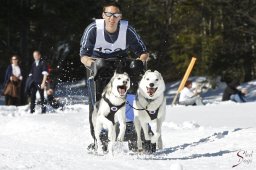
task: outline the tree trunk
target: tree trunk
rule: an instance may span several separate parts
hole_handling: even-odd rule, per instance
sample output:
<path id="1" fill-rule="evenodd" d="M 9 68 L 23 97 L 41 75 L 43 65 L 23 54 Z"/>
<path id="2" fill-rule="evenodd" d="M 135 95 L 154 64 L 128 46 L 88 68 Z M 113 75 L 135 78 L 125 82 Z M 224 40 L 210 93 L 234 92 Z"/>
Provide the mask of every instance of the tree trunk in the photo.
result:
<path id="1" fill-rule="evenodd" d="M 30 27 L 29 22 L 29 18 L 28 14 L 30 9 L 30 0 L 23 0 L 19 3 L 21 3 L 21 7 L 20 5 L 21 11 L 21 18 L 20 37 L 20 53 L 22 60 L 22 65 L 21 65 L 23 72 L 23 82 L 21 88 L 21 99 L 25 99 L 26 98 L 26 94 L 24 93 L 25 89 L 25 82 L 31 67 L 30 64 L 31 58 L 32 58 L 29 52 L 29 48 L 30 49 L 28 44 L 29 36 L 29 29 Z M 27 100 L 21 100 L 20 104 L 23 105 L 27 103 Z"/>

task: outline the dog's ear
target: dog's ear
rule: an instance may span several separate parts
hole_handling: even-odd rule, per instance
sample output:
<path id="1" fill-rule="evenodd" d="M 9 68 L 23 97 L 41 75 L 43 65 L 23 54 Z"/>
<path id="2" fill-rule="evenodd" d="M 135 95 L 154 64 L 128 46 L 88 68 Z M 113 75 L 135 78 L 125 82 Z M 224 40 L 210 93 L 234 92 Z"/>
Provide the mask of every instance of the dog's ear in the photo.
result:
<path id="1" fill-rule="evenodd" d="M 160 74 L 157 70 L 154 70 L 155 73 Z"/>
<path id="2" fill-rule="evenodd" d="M 112 91 L 112 84 L 115 76 L 113 76 L 110 80 L 109 82 L 105 87 L 103 91 L 103 94 L 107 93 Z M 115 72 L 114 75 L 116 74 Z"/>
<path id="3" fill-rule="evenodd" d="M 115 69 L 113 77 L 115 77 L 117 73 L 117 71 Z"/>
<path id="4" fill-rule="evenodd" d="M 143 80 L 150 71 L 151 73 L 151 70 L 148 70 L 144 73 L 143 78 Z"/>
<path id="5" fill-rule="evenodd" d="M 150 69 L 146 71 L 145 74 L 149 72 L 152 72 Z"/>
<path id="6" fill-rule="evenodd" d="M 161 73 L 156 70 L 153 72 L 156 73 L 160 79 L 163 79 L 161 74 L 159 74 Z"/>

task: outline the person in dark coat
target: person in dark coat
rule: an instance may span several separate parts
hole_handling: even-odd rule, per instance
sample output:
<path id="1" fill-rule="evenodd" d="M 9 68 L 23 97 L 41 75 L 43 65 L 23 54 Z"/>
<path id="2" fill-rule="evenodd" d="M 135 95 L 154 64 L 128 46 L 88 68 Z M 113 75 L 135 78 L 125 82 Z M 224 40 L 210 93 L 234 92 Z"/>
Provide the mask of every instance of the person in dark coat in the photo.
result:
<path id="1" fill-rule="evenodd" d="M 10 60 L 10 62 L 11 64 L 7 67 L 5 75 L 4 84 L 5 89 L 8 83 L 12 83 L 15 91 L 16 92 L 12 95 L 6 94 L 5 97 L 5 105 L 13 105 L 18 106 L 20 102 L 19 103 L 20 97 L 20 95 L 21 83 L 23 79 L 22 75 L 22 71 L 19 65 L 20 61 L 19 60 L 19 56 L 17 55 L 13 55 Z"/>
<path id="2" fill-rule="evenodd" d="M 227 83 L 227 87 L 225 89 L 222 97 L 222 101 L 227 101 L 229 100 L 240 103 L 246 102 L 246 98 L 245 95 L 247 94 L 247 90 L 245 89 L 240 90 L 236 88 L 240 85 L 240 84 L 238 80 L 234 80 L 229 83 Z"/>
<path id="3" fill-rule="evenodd" d="M 60 101 L 60 99 L 55 97 L 54 94 L 54 90 L 51 88 L 49 88 L 46 93 L 47 95 L 47 102 L 52 108 L 56 109 L 61 108 L 62 110 L 64 106 Z"/>
<path id="4" fill-rule="evenodd" d="M 28 87 L 30 92 L 31 101 L 30 108 L 30 113 L 34 113 L 35 111 L 36 99 L 36 95 L 37 91 L 39 91 L 41 102 L 41 107 L 42 113 L 46 113 L 45 99 L 44 96 L 44 90 L 46 86 L 46 81 L 48 73 L 47 65 L 46 64 L 41 58 L 41 53 L 38 51 L 34 51 L 33 54 L 34 60 L 35 60 L 32 65 L 31 70 L 29 75 L 30 79 L 30 86 Z"/>
<path id="5" fill-rule="evenodd" d="M 91 95 L 89 95 L 89 121 L 90 125 L 91 135 L 95 142 L 94 128 L 92 122 L 92 114 L 93 110 L 94 100 L 99 101 L 101 98 L 103 90 L 111 78 L 114 73 L 116 65 L 112 63 L 108 63 L 105 59 L 112 58 L 128 58 L 128 53 L 130 52 L 134 54 L 138 60 L 134 62 L 137 67 L 133 70 L 143 70 L 143 63 L 145 64 L 149 56 L 146 47 L 144 43 L 133 27 L 126 20 L 122 20 L 122 11 L 121 7 L 119 3 L 114 1 L 110 1 L 103 4 L 102 19 L 96 19 L 94 22 L 87 26 L 81 39 L 80 50 L 80 59 L 87 69 L 88 68 L 87 77 L 90 81 L 90 77 L 94 76 L 94 82 L 87 86 L 89 88 L 95 89 L 95 98 Z M 138 82 L 133 81 L 131 76 L 132 75 L 128 73 L 131 79 L 132 84 L 130 91 L 133 89 L 134 93 L 137 91 L 136 87 Z M 94 143 L 87 148 L 94 148 Z M 135 79 L 139 78 L 138 74 Z M 129 71 L 134 73 L 136 71 Z M 134 65 L 131 62 L 130 65 Z"/>

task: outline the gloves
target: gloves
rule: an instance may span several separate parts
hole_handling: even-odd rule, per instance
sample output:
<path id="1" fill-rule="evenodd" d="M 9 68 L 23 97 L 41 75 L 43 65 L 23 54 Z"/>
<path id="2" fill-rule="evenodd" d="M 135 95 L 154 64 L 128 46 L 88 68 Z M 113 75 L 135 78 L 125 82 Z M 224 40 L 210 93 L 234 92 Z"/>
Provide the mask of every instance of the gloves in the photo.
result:
<path id="1" fill-rule="evenodd" d="M 130 66 L 130 70 L 132 70 L 132 72 L 134 75 L 138 75 L 144 72 L 144 69 L 143 71 L 144 67 L 143 62 L 140 60 L 133 60 L 132 62 L 131 60 Z"/>
<path id="2" fill-rule="evenodd" d="M 105 60 L 101 58 L 99 58 L 95 60 L 96 61 L 91 64 L 91 69 L 93 73 L 94 78 L 95 77 L 97 73 L 101 68 L 106 67 L 106 65 L 107 65 Z"/>
<path id="3" fill-rule="evenodd" d="M 96 64 L 97 69 L 98 68 L 101 68 L 106 66 L 106 62 L 105 59 L 99 58 L 100 59 L 95 59 L 97 60 L 93 63 Z"/>

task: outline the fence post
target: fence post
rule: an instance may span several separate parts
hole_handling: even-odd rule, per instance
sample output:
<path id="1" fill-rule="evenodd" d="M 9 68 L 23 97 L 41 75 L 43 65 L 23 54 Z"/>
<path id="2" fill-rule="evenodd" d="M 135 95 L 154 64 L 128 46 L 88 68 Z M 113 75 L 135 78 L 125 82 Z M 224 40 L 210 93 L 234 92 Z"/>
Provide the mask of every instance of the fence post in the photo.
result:
<path id="1" fill-rule="evenodd" d="M 174 105 L 177 99 L 177 97 L 181 90 L 183 89 L 186 82 L 194 66 L 196 60 L 195 56 L 194 58 L 193 56 L 188 67 L 186 71 L 180 84 L 175 96 L 172 103 L 172 107 Z"/>

